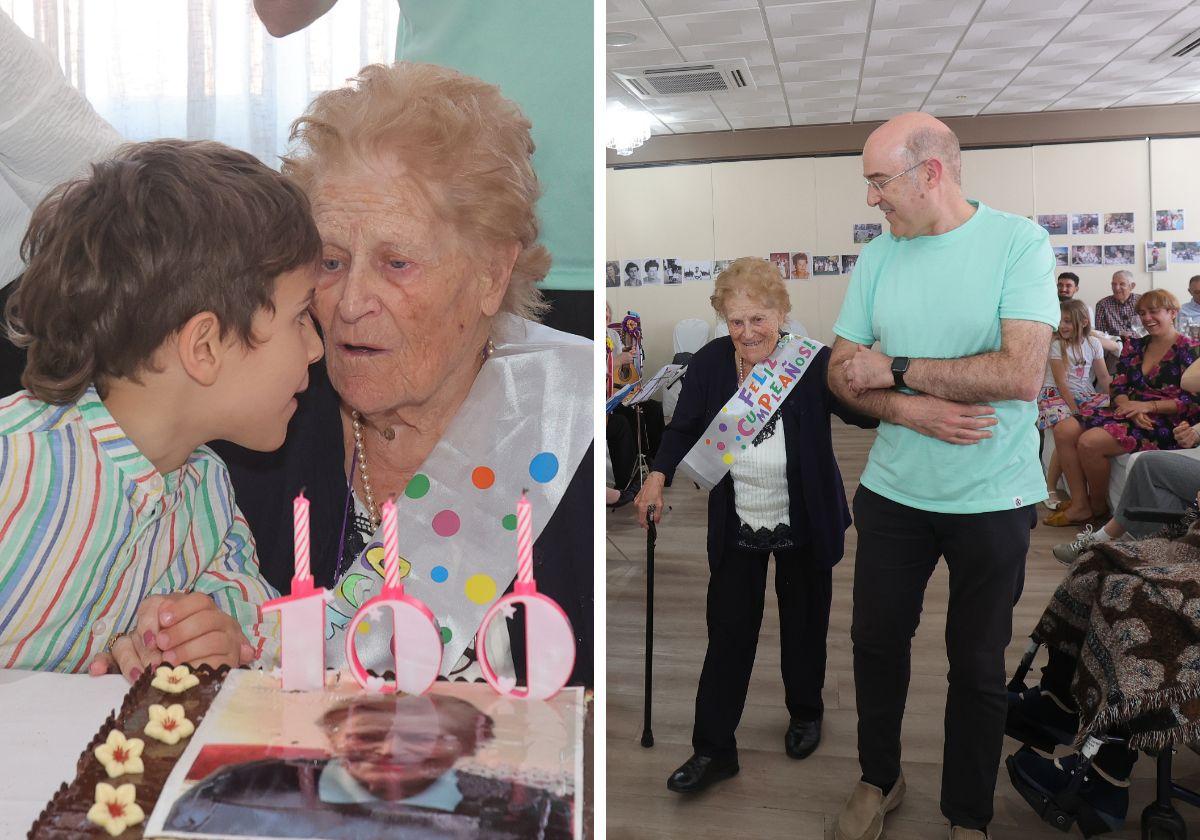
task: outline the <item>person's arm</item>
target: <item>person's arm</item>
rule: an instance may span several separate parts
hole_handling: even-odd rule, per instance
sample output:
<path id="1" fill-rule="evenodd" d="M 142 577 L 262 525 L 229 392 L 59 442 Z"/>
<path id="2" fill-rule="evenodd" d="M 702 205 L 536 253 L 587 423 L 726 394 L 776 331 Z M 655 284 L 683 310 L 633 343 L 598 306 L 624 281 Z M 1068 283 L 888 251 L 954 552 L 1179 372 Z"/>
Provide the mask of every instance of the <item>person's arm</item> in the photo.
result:
<path id="1" fill-rule="evenodd" d="M 1095 357 L 1092 362 L 1092 371 L 1096 381 L 1098 390 L 1102 393 L 1108 393 L 1111 387 L 1112 377 L 1108 370 L 1104 360 L 1103 349 L 1105 349 L 1102 341 L 1100 341 L 1102 352 Z"/>
<path id="2" fill-rule="evenodd" d="M 1056 386 L 1064 402 L 1072 414 L 1078 413 L 1078 407 L 1068 386 L 1065 362 L 1059 357 L 1052 356 L 1048 363 Z"/>
<path id="3" fill-rule="evenodd" d="M 1181 387 L 1183 390 L 1194 394 L 1200 392 L 1200 360 L 1190 364 L 1181 377 Z"/>
<path id="4" fill-rule="evenodd" d="M 857 355 L 870 351 L 862 345 L 840 336 L 835 341 L 829 365 L 827 383 L 835 398 L 852 411 L 909 428 L 919 433 L 953 444 L 968 445 L 992 436 L 987 428 L 996 424 L 992 406 L 962 404 L 926 395 L 908 395 L 882 387 L 859 392 L 852 390 L 847 382 L 846 371 Z M 889 385 L 892 380 L 889 363 Z"/>
<path id="5" fill-rule="evenodd" d="M 1001 346 L 999 350 L 956 359 L 912 359 L 904 376 L 905 382 L 913 390 L 954 402 L 973 403 L 1013 400 L 1033 401 L 1037 398 L 1043 379 L 1052 331 L 1049 325 L 1040 322 L 1020 320 L 1001 320 Z M 851 358 L 847 373 L 850 386 L 857 393 L 888 387 L 893 381 L 892 358 L 877 351 L 864 349 Z"/>
<path id="6" fill-rule="evenodd" d="M 337 0 L 254 0 L 255 10 L 268 32 L 274 37 L 281 38 L 304 29 L 329 11 L 336 4 Z"/>
<path id="7" fill-rule="evenodd" d="M 235 620 L 257 655 L 257 661 L 265 667 L 271 667 L 279 662 L 279 640 L 278 616 L 274 613 L 264 617 L 261 612 L 262 603 L 278 597 L 278 592 L 260 575 L 253 537 L 245 520 L 235 506 L 232 520 L 212 561 L 198 576 L 192 590 L 210 596 L 220 609 Z M 215 638 L 209 641 L 213 646 L 221 644 L 221 640 Z"/>

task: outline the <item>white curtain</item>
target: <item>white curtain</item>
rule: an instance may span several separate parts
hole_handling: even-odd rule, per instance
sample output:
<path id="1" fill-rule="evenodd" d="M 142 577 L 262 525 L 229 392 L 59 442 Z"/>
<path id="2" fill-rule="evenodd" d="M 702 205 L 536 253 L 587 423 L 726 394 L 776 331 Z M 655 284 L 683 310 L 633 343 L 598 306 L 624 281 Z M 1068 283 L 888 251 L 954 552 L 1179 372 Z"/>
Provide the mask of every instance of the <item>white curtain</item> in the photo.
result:
<path id="1" fill-rule="evenodd" d="M 0 0 L 0 6 L 25 32 L 51 50 L 66 76 L 125 139 L 136 140 L 169 137 L 218 140 L 248 151 L 274 167 L 287 146 L 288 127 L 318 92 L 341 86 L 365 64 L 393 60 L 399 10 L 396 0 L 342 0 L 327 14 L 304 30 L 279 40 L 269 35 L 255 15 L 251 0 Z"/>

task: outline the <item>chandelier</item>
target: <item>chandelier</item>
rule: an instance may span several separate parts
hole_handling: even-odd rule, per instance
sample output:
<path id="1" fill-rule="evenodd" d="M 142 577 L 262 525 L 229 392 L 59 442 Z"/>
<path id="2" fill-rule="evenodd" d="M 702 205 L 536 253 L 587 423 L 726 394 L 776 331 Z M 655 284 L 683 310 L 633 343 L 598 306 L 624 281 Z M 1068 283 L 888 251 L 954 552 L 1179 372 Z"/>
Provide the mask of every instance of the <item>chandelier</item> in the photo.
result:
<path id="1" fill-rule="evenodd" d="M 651 136 L 651 116 L 644 112 L 631 110 L 618 101 L 608 105 L 606 116 L 606 146 L 616 151 L 618 156 L 628 156 Z"/>

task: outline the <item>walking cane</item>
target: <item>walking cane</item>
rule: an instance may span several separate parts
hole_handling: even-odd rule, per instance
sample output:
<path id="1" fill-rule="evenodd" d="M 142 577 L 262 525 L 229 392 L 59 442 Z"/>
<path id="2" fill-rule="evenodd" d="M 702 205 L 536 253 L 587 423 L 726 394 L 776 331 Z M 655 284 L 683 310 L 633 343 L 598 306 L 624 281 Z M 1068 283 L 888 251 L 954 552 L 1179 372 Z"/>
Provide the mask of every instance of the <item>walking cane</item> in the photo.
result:
<path id="1" fill-rule="evenodd" d="M 647 509 L 647 579 L 646 602 L 646 642 L 645 665 L 644 725 L 640 744 L 646 749 L 655 745 L 651 725 L 653 650 L 653 608 L 654 586 L 654 550 L 656 538 L 656 527 L 654 522 L 655 506 L 651 504 Z"/>

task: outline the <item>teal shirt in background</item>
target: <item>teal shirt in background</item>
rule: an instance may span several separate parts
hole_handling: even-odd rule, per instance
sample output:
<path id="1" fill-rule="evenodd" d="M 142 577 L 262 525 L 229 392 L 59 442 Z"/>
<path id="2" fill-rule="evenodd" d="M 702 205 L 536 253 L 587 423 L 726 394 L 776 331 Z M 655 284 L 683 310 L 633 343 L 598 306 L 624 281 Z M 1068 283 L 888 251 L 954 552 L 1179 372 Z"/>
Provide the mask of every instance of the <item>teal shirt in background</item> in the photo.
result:
<path id="1" fill-rule="evenodd" d="M 444 65 L 497 85 L 505 97 L 517 102 L 531 122 L 536 151 L 533 160 L 543 191 L 537 206 L 542 241 L 553 255 L 553 267 L 541 287 L 559 290 L 590 290 L 594 289 L 593 252 L 594 71 L 593 4 L 587 0 L 522 0 L 513 3 L 494 0 L 400 0 L 401 16 L 395 58 Z"/>
<path id="2" fill-rule="evenodd" d="M 931 359 L 959 358 L 995 351 L 1001 347 L 1001 319 L 1036 321 L 1057 327 L 1060 315 L 1054 276 L 1055 260 L 1045 231 L 1026 218 L 1002 212 L 973 201 L 978 210 L 962 226 L 942 235 L 900 239 L 887 232 L 866 245 L 855 267 L 834 332 L 849 341 L 868 346 L 878 341 L 884 355 Z M 997 420 L 990 438 L 969 446 L 949 444 L 895 424 L 881 423 L 860 482 L 867 488 L 898 503 L 925 511 L 965 514 L 1018 508 L 1048 497 L 1040 462 L 1035 401 L 993 401 Z"/>

